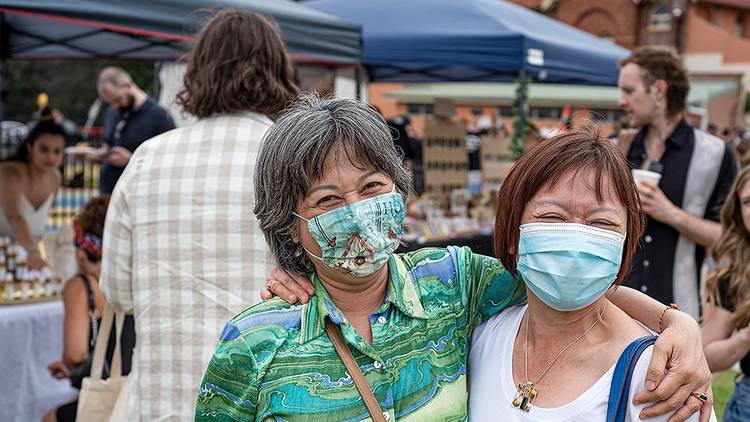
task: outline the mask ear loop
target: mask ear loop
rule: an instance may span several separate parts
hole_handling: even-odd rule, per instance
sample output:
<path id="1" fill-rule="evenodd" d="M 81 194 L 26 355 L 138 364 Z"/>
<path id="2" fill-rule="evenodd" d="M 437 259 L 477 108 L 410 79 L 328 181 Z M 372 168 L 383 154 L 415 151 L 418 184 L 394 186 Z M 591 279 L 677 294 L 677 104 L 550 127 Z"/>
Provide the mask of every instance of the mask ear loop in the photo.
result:
<path id="1" fill-rule="evenodd" d="M 292 212 L 292 214 L 301 219 L 307 222 L 309 227 L 311 221 L 314 221 L 314 223 L 317 228 L 321 234 L 322 234 L 329 246 L 333 247 L 332 242 L 333 244 L 333 240 L 327 235 L 319 221 L 315 218 L 311 219 L 307 219 L 301 216 L 295 212 Z M 316 258 L 318 258 L 322 260 L 323 259 L 316 256 Z M 305 249 L 309 254 L 310 252 Z"/>
<path id="2" fill-rule="evenodd" d="M 293 215 L 309 223 L 310 220 L 303 217 L 295 212 L 292 212 Z"/>
<path id="3" fill-rule="evenodd" d="M 325 265 L 325 263 L 322 257 L 320 257 L 314 254 L 310 251 L 305 248 L 304 246 L 300 245 L 307 254 L 312 257 L 324 263 Z"/>

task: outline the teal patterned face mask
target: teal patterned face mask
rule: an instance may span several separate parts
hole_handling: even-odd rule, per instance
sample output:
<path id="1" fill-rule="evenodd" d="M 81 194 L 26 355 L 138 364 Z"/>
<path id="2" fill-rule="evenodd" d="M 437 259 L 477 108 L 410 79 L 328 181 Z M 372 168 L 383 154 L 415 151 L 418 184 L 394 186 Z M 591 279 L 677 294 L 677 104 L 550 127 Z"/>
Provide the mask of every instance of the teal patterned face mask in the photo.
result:
<path id="1" fill-rule="evenodd" d="M 295 213 L 295 216 L 307 221 L 309 231 L 322 250 L 322 257 L 317 256 L 306 250 L 309 255 L 321 261 L 328 267 L 339 270 L 357 277 L 365 277 L 373 274 L 383 267 L 399 245 L 399 239 L 403 232 L 402 224 L 405 218 L 404 201 L 399 193 L 392 192 L 353 203 L 327 212 L 308 220 Z"/>

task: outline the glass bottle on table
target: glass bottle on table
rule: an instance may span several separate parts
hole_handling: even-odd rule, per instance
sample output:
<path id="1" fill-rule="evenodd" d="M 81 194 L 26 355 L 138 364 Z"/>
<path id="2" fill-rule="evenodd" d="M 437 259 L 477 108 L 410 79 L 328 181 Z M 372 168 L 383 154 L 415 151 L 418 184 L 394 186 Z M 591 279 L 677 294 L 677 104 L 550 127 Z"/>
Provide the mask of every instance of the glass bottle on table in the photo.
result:
<path id="1" fill-rule="evenodd" d="M 62 296 L 63 287 L 63 283 L 62 278 L 58 276 L 54 276 L 53 279 L 53 291 L 56 296 Z"/>
<path id="2" fill-rule="evenodd" d="M 15 284 L 14 279 L 12 274 L 6 273 L 3 284 L 4 284 L 4 297 L 6 302 L 11 302 L 14 300 L 15 288 Z"/>
<path id="3" fill-rule="evenodd" d="M 10 244 L 7 249 L 7 264 L 6 268 L 7 272 L 11 274 L 15 279 L 16 263 L 16 247 L 14 244 Z"/>
<path id="4" fill-rule="evenodd" d="M 34 284 L 33 275 L 28 269 L 24 268 L 22 272 L 22 277 L 20 281 L 22 300 L 31 300 L 35 298 L 36 294 Z"/>
<path id="5" fill-rule="evenodd" d="M 15 276 L 17 280 L 28 280 L 28 272 L 27 261 L 28 255 L 25 248 L 18 244 L 16 245 L 15 272 Z"/>
<path id="6" fill-rule="evenodd" d="M 10 238 L 7 236 L 0 236 L 0 253 L 2 253 L 4 259 L 8 251 L 8 247 L 10 246 Z"/>
<path id="7" fill-rule="evenodd" d="M 4 281 L 7 273 L 6 260 L 6 256 L 5 251 L 0 251 L 0 281 Z"/>

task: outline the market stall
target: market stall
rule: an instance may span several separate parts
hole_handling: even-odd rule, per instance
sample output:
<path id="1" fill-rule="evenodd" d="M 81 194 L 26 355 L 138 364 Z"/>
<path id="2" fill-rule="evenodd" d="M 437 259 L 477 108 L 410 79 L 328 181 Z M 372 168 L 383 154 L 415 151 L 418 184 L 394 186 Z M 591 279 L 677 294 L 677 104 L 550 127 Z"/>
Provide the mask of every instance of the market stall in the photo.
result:
<path id="1" fill-rule="evenodd" d="M 518 5 L 502 0 L 417 0 L 406 2 L 395 0 L 312 0 L 303 3 L 312 8 L 362 25 L 362 61 L 371 82 L 431 83 L 450 82 L 502 82 L 519 81 L 518 127 L 526 127 L 524 87 L 528 79 L 536 83 L 615 85 L 619 71 L 617 62 L 629 52 L 620 46 Z M 492 130 L 481 136 L 481 173 L 472 170 L 468 162 L 465 126 L 447 113 L 439 113 L 440 103 L 449 98 L 436 98 L 424 114 L 433 115 L 424 119 L 424 133 L 421 141 L 424 194 L 412 199 L 407 229 L 407 248 L 446 244 L 467 244 L 482 248 L 482 253 L 491 253 L 488 240 L 493 227 L 496 192 L 513 164 L 509 135 Z"/>
<path id="2" fill-rule="evenodd" d="M 4 339 L 0 344 L 0 388 L 0 420 L 7 422 L 18 422 L 39 421 L 50 409 L 75 399 L 77 391 L 72 388 L 68 379 L 57 380 L 50 375 L 47 369 L 48 364 L 60 358 L 63 345 L 63 303 L 59 300 L 29 304 L 0 305 L 0 338 Z"/>

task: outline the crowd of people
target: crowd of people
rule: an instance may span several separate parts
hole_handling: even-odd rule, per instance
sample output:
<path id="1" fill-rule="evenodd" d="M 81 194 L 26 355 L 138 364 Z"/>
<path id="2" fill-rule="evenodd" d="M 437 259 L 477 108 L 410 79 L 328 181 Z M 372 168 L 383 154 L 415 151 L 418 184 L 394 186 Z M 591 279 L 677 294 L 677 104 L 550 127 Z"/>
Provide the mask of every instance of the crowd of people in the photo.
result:
<path id="1" fill-rule="evenodd" d="M 301 94 L 277 25 L 259 13 L 220 11 L 201 29 L 191 48 L 178 104 L 198 122 L 176 129 L 172 118 L 120 68 L 107 67 L 99 74 L 98 94 L 110 107 L 106 113 L 102 147 L 84 158 L 102 162 L 101 196 L 89 202 L 74 220 L 72 240 L 78 272 L 64 287 L 64 348 L 48 368 L 54 378 L 68 378 L 77 389 L 90 373 L 94 349 L 106 346 L 106 363 L 114 360 L 116 333 L 106 333 L 107 345 L 96 341 L 106 305 L 128 314 L 120 339 L 126 420 L 246 421 L 251 420 L 459 420 L 560 421 L 715 420 L 710 374 L 739 364 L 743 374 L 750 376 L 750 173 L 739 142 L 729 142 L 692 127 L 684 115 L 689 82 L 684 65 L 674 49 L 639 47 L 620 63 L 620 104 L 632 128 L 608 140 L 593 122 L 573 125 L 522 154 L 499 190 L 493 239 L 496 257 L 480 255 L 466 247 L 428 248 L 397 254 L 409 196 L 420 186 L 419 171 L 404 164 L 422 153 L 404 116 L 386 121 L 376 108 L 358 101 Z M 38 246 L 50 204 L 60 186 L 65 130 L 49 118 L 35 124 L 15 156 L 0 162 L 0 235 L 10 235 L 28 251 L 30 269 L 47 267 Z M 723 419 L 732 422 L 750 418 L 750 377 L 739 382 Z M 76 420 L 76 401 L 54 410 L 55 421 Z M 478 109 L 468 126 L 476 142 L 487 125 Z M 632 169 L 659 173 L 658 183 L 633 179 Z M 709 273 L 702 290 L 701 269 L 707 264 Z M 466 153 L 478 155 L 478 143 Z"/>

